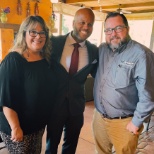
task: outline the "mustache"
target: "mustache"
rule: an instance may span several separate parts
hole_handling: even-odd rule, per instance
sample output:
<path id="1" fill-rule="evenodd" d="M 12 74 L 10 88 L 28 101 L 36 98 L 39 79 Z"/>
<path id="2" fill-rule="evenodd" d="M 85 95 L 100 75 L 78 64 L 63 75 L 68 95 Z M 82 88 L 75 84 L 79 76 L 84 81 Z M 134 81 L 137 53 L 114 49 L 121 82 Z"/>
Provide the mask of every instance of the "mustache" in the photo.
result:
<path id="1" fill-rule="evenodd" d="M 121 39 L 121 38 L 117 36 L 114 36 L 110 38 L 110 40 L 117 39 Z"/>

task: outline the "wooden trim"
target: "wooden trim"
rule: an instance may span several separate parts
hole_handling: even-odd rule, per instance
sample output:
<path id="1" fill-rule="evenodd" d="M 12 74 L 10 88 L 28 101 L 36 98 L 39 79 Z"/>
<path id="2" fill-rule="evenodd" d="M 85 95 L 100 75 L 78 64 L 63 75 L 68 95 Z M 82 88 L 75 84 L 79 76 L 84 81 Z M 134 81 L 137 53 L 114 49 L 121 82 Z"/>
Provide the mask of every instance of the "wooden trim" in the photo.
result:
<path id="1" fill-rule="evenodd" d="M 17 33 L 19 29 L 20 25 L 18 24 L 14 24 L 4 23 L 0 23 L 0 28 L 7 29 L 13 29 L 14 33 Z"/>

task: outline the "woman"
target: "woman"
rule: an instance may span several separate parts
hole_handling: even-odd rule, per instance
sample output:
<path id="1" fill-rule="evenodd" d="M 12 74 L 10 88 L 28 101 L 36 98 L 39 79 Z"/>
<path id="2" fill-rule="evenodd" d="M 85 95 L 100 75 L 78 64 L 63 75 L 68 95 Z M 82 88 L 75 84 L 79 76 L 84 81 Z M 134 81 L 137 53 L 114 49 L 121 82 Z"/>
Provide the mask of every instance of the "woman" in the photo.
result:
<path id="1" fill-rule="evenodd" d="M 0 68 L 0 134 L 8 149 L 9 153 L 14 154 L 40 154 L 41 152 L 42 138 L 49 114 L 51 114 L 52 105 L 54 101 L 55 90 L 56 84 L 56 78 L 53 70 L 49 63 L 50 59 L 50 43 L 48 29 L 43 19 L 39 16 L 29 16 L 21 25 L 18 33 L 16 37 L 15 43 L 9 54 L 5 58 L 2 62 Z"/>

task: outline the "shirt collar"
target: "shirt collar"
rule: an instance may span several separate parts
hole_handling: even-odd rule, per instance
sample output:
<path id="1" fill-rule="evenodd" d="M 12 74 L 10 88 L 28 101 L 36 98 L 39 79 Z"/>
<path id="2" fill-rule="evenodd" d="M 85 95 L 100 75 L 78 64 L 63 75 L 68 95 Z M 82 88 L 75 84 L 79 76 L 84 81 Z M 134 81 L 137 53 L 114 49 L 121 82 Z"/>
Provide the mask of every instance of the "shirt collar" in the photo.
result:
<path id="1" fill-rule="evenodd" d="M 73 45 L 73 44 L 77 43 L 72 36 L 71 33 L 69 33 L 68 38 L 69 45 Z M 84 47 L 85 45 L 85 41 L 84 41 L 80 43 L 79 43 L 81 47 Z"/>

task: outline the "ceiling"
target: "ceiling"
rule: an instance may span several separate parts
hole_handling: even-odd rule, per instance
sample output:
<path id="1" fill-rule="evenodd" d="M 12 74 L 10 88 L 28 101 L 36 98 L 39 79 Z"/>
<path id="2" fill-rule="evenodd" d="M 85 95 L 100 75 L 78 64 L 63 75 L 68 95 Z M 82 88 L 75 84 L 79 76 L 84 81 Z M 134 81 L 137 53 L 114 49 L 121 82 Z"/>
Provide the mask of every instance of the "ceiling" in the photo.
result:
<path id="1" fill-rule="evenodd" d="M 109 12 L 117 11 L 118 8 L 122 9 L 122 13 L 130 13 L 131 11 L 132 15 L 134 13 L 154 13 L 154 0 L 65 0 L 61 1 L 61 2 L 72 5 L 77 6 L 83 7 L 82 6 L 93 8 L 92 9 L 97 11 L 100 12 L 108 13 Z M 119 11 L 121 11 L 120 9 Z"/>

